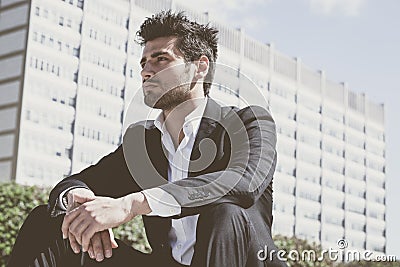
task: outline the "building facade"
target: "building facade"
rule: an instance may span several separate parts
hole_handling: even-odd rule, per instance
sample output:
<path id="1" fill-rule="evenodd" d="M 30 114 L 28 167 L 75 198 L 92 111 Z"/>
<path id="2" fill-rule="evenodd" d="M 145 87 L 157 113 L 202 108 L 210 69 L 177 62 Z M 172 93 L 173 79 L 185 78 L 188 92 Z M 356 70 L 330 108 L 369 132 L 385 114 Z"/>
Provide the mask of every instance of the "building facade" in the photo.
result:
<path id="1" fill-rule="evenodd" d="M 373 102 L 366 95 L 350 91 L 346 84 L 336 83 L 328 79 L 323 71 L 315 71 L 304 65 L 299 58 L 292 58 L 278 51 L 273 45 L 261 43 L 246 35 L 242 29 L 235 29 L 219 21 L 209 20 L 207 13 L 194 12 L 177 2 L 169 0 L 33 0 L 1 0 L 0 8 L 0 181 L 14 181 L 24 184 L 53 185 L 64 177 L 81 170 L 115 149 L 120 144 L 124 128 L 124 118 L 130 109 L 146 114 L 144 104 L 127 107 L 140 88 L 141 81 L 139 64 L 141 49 L 134 41 L 137 29 L 146 16 L 164 9 L 185 10 L 187 15 L 202 23 L 209 22 L 219 29 L 219 62 L 226 67 L 219 67 L 211 92 L 212 96 L 228 104 L 243 105 L 240 99 L 244 94 L 250 102 L 259 96 L 250 94 L 245 90 L 250 80 L 262 94 L 276 121 L 278 136 L 278 163 L 274 181 L 274 216 L 273 233 L 289 236 L 295 236 L 320 243 L 324 247 L 337 248 L 337 239 L 346 239 L 351 249 L 369 250 L 381 253 L 386 252 L 385 156 L 384 106 Z"/>

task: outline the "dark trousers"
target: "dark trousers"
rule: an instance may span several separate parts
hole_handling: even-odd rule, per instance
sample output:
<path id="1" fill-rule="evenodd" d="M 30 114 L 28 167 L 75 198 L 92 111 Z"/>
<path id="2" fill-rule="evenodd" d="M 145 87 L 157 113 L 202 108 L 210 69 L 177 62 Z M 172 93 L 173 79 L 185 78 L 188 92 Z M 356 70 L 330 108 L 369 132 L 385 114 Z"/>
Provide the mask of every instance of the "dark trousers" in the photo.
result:
<path id="1" fill-rule="evenodd" d="M 271 261 L 258 259 L 257 254 L 267 246 L 276 250 L 271 237 L 269 229 L 256 229 L 245 210 L 233 204 L 221 204 L 200 215 L 197 228 L 195 251 L 191 265 L 193 267 L 250 267 L 273 266 L 287 266 L 275 258 Z M 23 267 L 27 266 L 38 267 L 68 267 L 81 266 L 81 254 L 75 254 L 70 247 L 68 240 L 63 240 L 61 234 L 62 215 L 54 219 L 49 217 L 46 206 L 37 206 L 29 215 L 21 228 L 8 263 L 7 267 Z M 158 266 L 169 267 L 177 267 L 182 266 L 171 258 L 161 260 L 152 254 L 144 254 L 117 240 L 119 247 L 113 250 L 113 255 L 110 259 L 106 259 L 99 263 L 91 259 L 86 255 L 84 263 L 85 267 L 96 266 L 106 267 L 111 266 L 129 267 L 144 266 L 154 267 Z"/>

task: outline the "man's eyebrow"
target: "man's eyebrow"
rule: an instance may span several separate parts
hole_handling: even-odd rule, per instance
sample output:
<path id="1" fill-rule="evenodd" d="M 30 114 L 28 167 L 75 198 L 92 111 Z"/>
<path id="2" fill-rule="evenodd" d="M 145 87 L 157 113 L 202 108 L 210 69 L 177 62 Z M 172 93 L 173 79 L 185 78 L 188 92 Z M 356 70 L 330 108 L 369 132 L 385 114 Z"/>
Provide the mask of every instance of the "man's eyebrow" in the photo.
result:
<path id="1" fill-rule="evenodd" d="M 155 58 L 161 55 L 170 55 L 170 53 L 166 51 L 158 51 L 153 53 L 149 56 L 152 58 Z M 146 59 L 144 56 L 140 61 L 140 65 L 142 65 L 145 61 L 146 63 Z"/>

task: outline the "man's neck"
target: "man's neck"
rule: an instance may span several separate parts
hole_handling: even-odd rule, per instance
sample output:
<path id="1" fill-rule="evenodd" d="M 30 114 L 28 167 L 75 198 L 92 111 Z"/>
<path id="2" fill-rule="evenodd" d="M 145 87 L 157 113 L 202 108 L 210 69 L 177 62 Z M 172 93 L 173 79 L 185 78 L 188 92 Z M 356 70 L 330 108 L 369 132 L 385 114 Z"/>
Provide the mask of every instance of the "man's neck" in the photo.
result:
<path id="1" fill-rule="evenodd" d="M 184 134 L 182 130 L 185 119 L 188 115 L 196 109 L 199 105 L 205 101 L 205 97 L 203 95 L 201 98 L 197 98 L 191 99 L 170 110 L 163 110 L 164 120 L 165 126 L 171 137 L 173 142 L 176 149 L 184 137 Z"/>

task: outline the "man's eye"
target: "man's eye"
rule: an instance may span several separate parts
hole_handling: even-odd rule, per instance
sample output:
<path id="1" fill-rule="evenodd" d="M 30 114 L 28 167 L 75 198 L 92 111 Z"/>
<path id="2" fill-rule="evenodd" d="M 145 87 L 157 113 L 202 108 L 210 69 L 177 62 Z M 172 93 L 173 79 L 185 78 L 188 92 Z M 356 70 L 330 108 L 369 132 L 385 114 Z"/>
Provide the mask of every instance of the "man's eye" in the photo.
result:
<path id="1" fill-rule="evenodd" d="M 160 61 L 164 61 L 168 59 L 165 57 L 158 57 L 157 60 Z"/>

